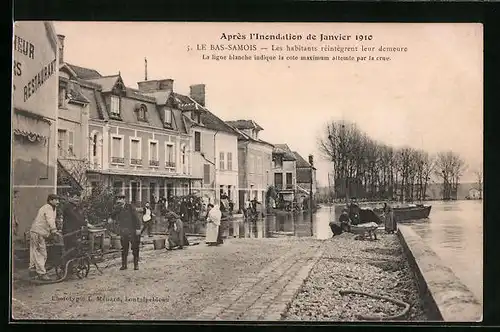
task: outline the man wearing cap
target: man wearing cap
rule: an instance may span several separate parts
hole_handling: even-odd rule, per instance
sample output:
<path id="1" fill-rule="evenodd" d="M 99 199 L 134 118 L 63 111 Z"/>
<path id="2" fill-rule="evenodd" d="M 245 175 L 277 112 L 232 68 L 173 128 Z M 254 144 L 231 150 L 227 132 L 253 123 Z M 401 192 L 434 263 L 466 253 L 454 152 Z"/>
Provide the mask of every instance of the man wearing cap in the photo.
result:
<path id="1" fill-rule="evenodd" d="M 134 270 L 138 270 L 140 237 L 141 231 L 141 223 L 136 211 L 132 205 L 125 202 L 125 195 L 121 195 L 117 197 L 116 205 L 111 215 L 112 220 L 117 221 L 119 226 L 121 239 L 122 253 L 122 265 L 120 270 L 124 270 L 127 269 L 127 261 L 129 249 L 129 245 L 131 245 L 132 253 L 133 254 Z"/>
<path id="2" fill-rule="evenodd" d="M 53 194 L 49 194 L 47 199 L 47 203 L 40 208 L 32 225 L 30 231 L 30 260 L 29 269 L 31 274 L 36 273 L 37 277 L 42 280 L 49 280 L 46 274 L 45 264 L 47 259 L 46 239 L 50 237 L 58 234 L 55 221 L 56 219 L 56 208 L 59 203 L 59 199 L 57 195 Z"/>

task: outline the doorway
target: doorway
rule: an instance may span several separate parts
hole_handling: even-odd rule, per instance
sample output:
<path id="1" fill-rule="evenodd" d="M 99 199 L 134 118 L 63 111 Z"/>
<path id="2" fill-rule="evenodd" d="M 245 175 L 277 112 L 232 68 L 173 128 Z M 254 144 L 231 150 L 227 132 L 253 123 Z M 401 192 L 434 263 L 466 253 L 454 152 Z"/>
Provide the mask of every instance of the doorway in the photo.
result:
<path id="1" fill-rule="evenodd" d="M 138 183 L 133 181 L 131 181 L 130 184 L 131 185 L 130 192 L 130 201 L 131 203 L 135 203 L 137 202 L 138 194 Z"/>

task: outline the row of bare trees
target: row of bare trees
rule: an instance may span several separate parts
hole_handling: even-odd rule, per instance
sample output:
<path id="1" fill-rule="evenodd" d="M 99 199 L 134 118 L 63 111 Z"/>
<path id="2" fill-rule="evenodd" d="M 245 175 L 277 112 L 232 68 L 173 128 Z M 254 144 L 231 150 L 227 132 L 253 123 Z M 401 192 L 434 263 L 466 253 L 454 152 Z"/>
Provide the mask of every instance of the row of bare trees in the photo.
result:
<path id="1" fill-rule="evenodd" d="M 339 198 L 350 197 L 373 199 L 389 199 L 405 201 L 425 200 L 428 186 L 433 176 L 439 178 L 443 184 L 443 199 L 451 199 L 455 197 L 461 176 L 466 168 L 465 163 L 459 155 L 452 151 L 442 152 L 432 156 L 427 152 L 409 147 L 395 148 L 371 139 L 353 123 L 342 121 L 334 121 L 326 126 L 325 135 L 319 139 L 319 147 L 324 157 L 331 161 L 334 167 L 335 197 Z"/>

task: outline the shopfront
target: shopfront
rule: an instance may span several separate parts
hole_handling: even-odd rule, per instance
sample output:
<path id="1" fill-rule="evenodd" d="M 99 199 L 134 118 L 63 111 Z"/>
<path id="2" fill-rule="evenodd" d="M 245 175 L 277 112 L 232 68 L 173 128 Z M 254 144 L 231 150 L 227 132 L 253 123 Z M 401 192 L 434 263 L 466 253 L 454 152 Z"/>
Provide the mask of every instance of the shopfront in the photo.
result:
<path id="1" fill-rule="evenodd" d="M 40 21 L 28 21 L 14 23 L 13 52 L 12 121 L 11 141 L 12 145 L 11 181 L 13 190 L 16 194 L 13 200 L 16 224 L 12 225 L 14 239 L 24 239 L 24 233 L 28 231 L 39 207 L 46 203 L 47 194 L 56 193 L 57 169 L 57 142 L 56 138 L 57 128 L 58 88 L 58 50 L 57 37 L 52 23 Z"/>

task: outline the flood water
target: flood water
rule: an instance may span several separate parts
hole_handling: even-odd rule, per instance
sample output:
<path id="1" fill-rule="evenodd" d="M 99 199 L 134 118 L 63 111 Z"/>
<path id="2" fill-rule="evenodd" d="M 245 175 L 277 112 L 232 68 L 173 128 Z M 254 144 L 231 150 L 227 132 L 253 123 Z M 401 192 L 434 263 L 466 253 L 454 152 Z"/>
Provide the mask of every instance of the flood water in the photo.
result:
<path id="1" fill-rule="evenodd" d="M 479 301 L 483 304 L 483 205 L 482 201 L 472 201 L 432 202 L 432 209 L 428 220 L 416 222 L 412 222 L 411 226 L 436 253 L 455 274 L 474 294 Z"/>
<path id="2" fill-rule="evenodd" d="M 482 201 L 456 201 L 444 202 L 435 201 L 428 203 L 433 206 L 429 218 L 418 221 L 404 223 L 411 226 L 455 274 L 474 294 L 482 304 L 483 298 L 483 207 Z M 318 239 L 327 239 L 333 236 L 329 226 L 329 221 L 339 219 L 335 215 L 335 209 L 330 206 L 323 206 L 311 217 L 308 212 L 292 215 L 268 216 L 266 219 L 251 223 L 236 223 L 230 227 L 230 235 L 237 237 L 247 237 L 254 238 L 288 236 L 308 237 L 312 236 Z"/>

